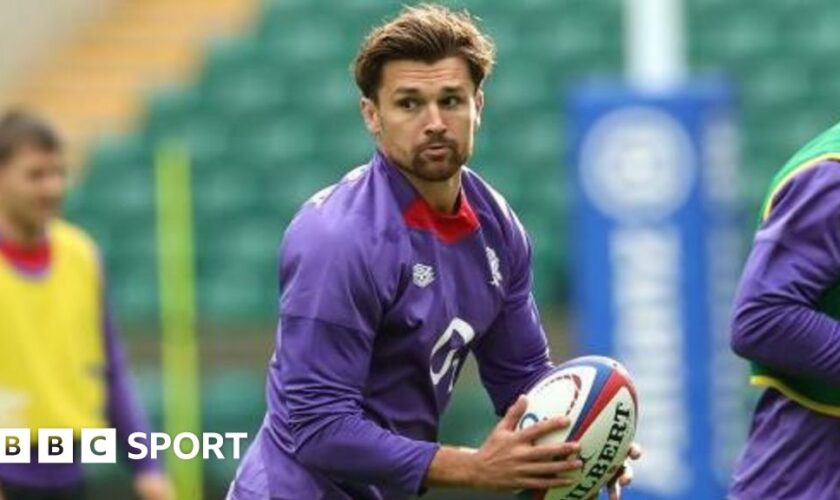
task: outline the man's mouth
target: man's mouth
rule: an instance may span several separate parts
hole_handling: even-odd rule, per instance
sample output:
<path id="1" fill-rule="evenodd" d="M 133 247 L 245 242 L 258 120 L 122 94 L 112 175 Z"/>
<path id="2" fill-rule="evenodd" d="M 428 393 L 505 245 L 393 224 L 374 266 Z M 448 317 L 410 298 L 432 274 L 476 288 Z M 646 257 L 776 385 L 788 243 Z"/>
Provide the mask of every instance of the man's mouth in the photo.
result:
<path id="1" fill-rule="evenodd" d="M 423 154 L 429 159 L 433 161 L 442 161 L 446 159 L 449 155 L 451 151 L 451 147 L 444 145 L 439 145 L 437 146 L 432 146 L 428 147 L 423 150 Z"/>
<path id="2" fill-rule="evenodd" d="M 450 143 L 446 142 L 434 142 L 423 146 L 422 153 L 424 153 L 428 156 L 435 160 L 440 160 L 444 158 L 451 152 L 455 150 L 454 146 Z"/>

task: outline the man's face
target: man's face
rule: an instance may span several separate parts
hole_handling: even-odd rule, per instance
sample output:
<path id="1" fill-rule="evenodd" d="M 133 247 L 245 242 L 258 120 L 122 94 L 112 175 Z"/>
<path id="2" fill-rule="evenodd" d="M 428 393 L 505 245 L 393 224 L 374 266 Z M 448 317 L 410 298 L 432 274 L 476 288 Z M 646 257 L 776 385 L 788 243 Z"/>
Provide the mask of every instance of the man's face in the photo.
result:
<path id="1" fill-rule="evenodd" d="M 26 231 L 41 231 L 50 219 L 57 215 L 66 189 L 66 171 L 60 152 L 46 152 L 30 146 L 21 146 L 4 165 L 0 165 L 0 209 L 9 220 Z"/>
<path id="2" fill-rule="evenodd" d="M 381 83 L 376 102 L 362 98 L 362 110 L 368 130 L 374 134 L 381 149 L 400 168 L 423 181 L 438 182 L 445 181 L 456 175 L 472 154 L 475 134 L 483 104 L 483 93 L 475 90 L 466 61 L 459 57 L 449 57 L 433 63 L 411 60 L 390 61 L 383 66 Z"/>

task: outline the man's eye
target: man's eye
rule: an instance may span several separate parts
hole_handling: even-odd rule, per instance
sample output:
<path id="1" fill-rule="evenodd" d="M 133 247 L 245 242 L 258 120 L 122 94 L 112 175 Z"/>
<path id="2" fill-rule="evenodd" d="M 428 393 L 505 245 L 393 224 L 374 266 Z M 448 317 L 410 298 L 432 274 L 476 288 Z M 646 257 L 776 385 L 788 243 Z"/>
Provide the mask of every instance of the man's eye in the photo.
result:
<path id="1" fill-rule="evenodd" d="M 412 110 L 416 108 L 418 104 L 416 100 L 412 99 L 402 99 L 397 103 L 400 108 L 407 110 Z"/>
<path id="2" fill-rule="evenodd" d="M 461 104 L 462 100 L 460 97 L 454 96 L 448 96 L 450 97 L 446 97 L 443 101 L 443 105 L 446 107 L 455 107 Z"/>

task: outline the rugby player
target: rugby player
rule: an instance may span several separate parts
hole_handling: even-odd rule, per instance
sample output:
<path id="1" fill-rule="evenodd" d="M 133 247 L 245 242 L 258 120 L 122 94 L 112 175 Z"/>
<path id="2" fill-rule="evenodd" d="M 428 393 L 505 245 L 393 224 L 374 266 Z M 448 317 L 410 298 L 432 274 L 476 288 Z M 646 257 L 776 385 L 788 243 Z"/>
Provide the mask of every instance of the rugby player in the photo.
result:
<path id="1" fill-rule="evenodd" d="M 573 472 L 581 468 L 577 443 L 534 445 L 536 438 L 569 425 L 566 418 L 551 419 L 521 431 L 515 428 L 527 405 L 522 394 L 552 368 L 546 339 L 532 294 L 531 249 L 527 234 L 508 203 L 467 165 L 484 102 L 482 84 L 494 64 L 494 47 L 468 15 L 437 6 L 408 7 L 396 18 L 374 29 L 362 44 L 354 64 L 355 79 L 361 93 L 361 113 L 377 147 L 370 161 L 306 202 L 285 232 L 280 255 L 280 319 L 267 384 L 268 412 L 239 469 L 228 499 L 403 499 L 435 486 L 502 490 L 550 488 L 574 483 Z M 466 449 L 437 443 L 438 424 L 467 354 L 474 353 L 483 381 L 501 421 L 479 449 Z M 611 495 L 618 498 L 617 481 Z"/>
<path id="2" fill-rule="evenodd" d="M 77 500 L 84 497 L 82 467 L 78 460 L 78 442 L 76 460 L 70 464 L 38 463 L 37 430 L 41 428 L 72 428 L 77 441 L 82 428 L 115 427 L 119 443 L 126 444 L 129 433 L 149 431 L 149 425 L 136 400 L 123 350 L 107 305 L 103 265 L 95 243 L 83 230 L 59 218 L 60 206 L 67 187 L 65 162 L 60 137 L 41 117 L 15 110 L 0 116 L 0 356 L 0 428 L 31 428 L 32 445 L 30 464 L 0 463 L 0 500 Z M 171 499 L 169 485 L 155 460 L 132 461 L 135 489 L 142 500 Z"/>
<path id="3" fill-rule="evenodd" d="M 752 383 L 764 389 L 755 409 L 747 444 L 736 467 L 729 493 L 732 500 L 773 499 L 816 500 L 840 498 L 840 381 L 840 218 L 840 125 L 836 125 L 803 147 L 775 176 L 761 212 L 761 222 L 743 272 L 735 301 L 732 325 L 732 346 L 735 352 L 752 362 Z"/>

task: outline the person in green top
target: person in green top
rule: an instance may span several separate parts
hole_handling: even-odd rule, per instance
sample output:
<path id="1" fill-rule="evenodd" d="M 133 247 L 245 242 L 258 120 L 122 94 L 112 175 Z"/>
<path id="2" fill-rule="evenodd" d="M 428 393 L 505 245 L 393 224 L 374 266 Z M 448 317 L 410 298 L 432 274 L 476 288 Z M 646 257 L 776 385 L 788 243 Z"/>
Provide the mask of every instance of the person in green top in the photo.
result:
<path id="1" fill-rule="evenodd" d="M 840 177 L 840 127 L 839 123 L 803 147 L 775 176 L 762 208 L 759 227 L 742 275 L 733 310 L 732 325 L 732 348 L 752 364 L 752 383 L 765 388 L 755 411 L 747 444 L 735 470 L 728 498 L 732 500 L 767 499 L 800 499 L 815 500 L 840 498 L 840 353 Z"/>

